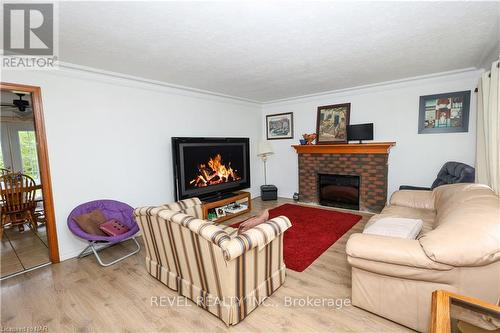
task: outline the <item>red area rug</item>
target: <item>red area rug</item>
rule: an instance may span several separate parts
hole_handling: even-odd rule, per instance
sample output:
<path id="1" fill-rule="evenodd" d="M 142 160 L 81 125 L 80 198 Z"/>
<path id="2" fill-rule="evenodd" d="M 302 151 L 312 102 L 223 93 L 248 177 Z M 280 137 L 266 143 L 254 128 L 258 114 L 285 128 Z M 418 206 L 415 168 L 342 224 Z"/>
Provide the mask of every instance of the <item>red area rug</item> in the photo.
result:
<path id="1" fill-rule="evenodd" d="M 325 251 L 358 222 L 363 217 L 358 215 L 330 210 L 303 206 L 292 204 L 285 204 L 269 210 L 270 218 L 272 218 L 283 215 L 289 218 L 293 226 L 285 232 L 284 239 L 284 260 L 287 268 L 300 272 L 304 271 L 310 265 Z M 241 222 L 239 222 L 230 226 L 237 228 Z"/>

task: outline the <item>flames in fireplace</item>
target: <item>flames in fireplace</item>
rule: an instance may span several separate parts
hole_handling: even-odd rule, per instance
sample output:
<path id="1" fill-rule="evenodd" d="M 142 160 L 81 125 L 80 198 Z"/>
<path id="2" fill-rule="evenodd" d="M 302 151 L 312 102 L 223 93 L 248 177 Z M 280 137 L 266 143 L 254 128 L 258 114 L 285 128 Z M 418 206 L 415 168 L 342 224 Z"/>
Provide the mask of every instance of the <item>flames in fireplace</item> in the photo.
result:
<path id="1" fill-rule="evenodd" d="M 230 161 L 227 165 L 223 164 L 222 158 L 220 154 L 218 154 L 213 157 L 209 158 L 208 163 L 198 164 L 198 173 L 195 178 L 190 181 L 190 185 L 197 187 L 203 187 L 240 180 L 242 178 L 237 174 L 237 170 L 233 170 Z"/>

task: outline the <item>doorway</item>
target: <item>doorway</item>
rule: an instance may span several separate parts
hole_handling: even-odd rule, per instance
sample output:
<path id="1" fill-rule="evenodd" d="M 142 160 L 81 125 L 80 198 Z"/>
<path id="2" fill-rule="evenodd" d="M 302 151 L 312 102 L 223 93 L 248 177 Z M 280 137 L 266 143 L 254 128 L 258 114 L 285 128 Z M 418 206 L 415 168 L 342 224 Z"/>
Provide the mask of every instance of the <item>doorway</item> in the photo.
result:
<path id="1" fill-rule="evenodd" d="M 53 263 L 59 262 L 59 258 L 56 233 L 50 175 L 41 98 L 41 92 L 39 87 L 5 83 L 0 83 L 1 92 L 0 133 L 0 166 L 2 173 L 0 180 L 1 200 L 1 211 L 2 215 L 0 229 L 1 241 L 0 264 L 0 278 L 3 279 Z"/>

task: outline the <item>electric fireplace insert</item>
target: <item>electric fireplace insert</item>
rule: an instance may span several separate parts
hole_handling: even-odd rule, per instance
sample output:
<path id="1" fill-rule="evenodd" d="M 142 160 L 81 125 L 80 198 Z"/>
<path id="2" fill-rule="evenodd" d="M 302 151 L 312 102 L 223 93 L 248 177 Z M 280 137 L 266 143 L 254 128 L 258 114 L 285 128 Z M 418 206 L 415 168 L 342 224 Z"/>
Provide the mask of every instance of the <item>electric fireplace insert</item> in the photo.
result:
<path id="1" fill-rule="evenodd" d="M 357 210 L 359 210 L 359 197 L 360 177 L 355 175 L 324 174 L 318 172 L 318 179 L 319 201 L 321 205 Z"/>
<path id="2" fill-rule="evenodd" d="M 174 179 L 176 200 L 184 199 L 192 197 L 199 197 L 204 200 L 217 199 L 226 196 L 230 196 L 234 191 L 250 187 L 249 144 L 249 138 L 217 138 L 173 137 L 172 144 L 174 171 Z"/>

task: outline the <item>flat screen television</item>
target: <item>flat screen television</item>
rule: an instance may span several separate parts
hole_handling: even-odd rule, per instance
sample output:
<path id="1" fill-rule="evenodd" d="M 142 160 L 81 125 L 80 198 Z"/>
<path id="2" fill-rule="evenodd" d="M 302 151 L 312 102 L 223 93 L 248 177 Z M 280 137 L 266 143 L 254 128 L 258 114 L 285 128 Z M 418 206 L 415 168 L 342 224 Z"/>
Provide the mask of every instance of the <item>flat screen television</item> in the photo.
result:
<path id="1" fill-rule="evenodd" d="M 175 192 L 176 200 L 197 197 L 207 200 L 228 196 L 231 192 L 250 187 L 249 138 L 211 138 L 189 137 L 172 137 L 172 143 Z"/>
<path id="2" fill-rule="evenodd" d="M 360 144 L 362 140 L 373 140 L 373 123 L 365 123 L 367 124 L 362 124 L 350 125 L 348 128 L 348 141 L 360 140 L 359 141 Z"/>

